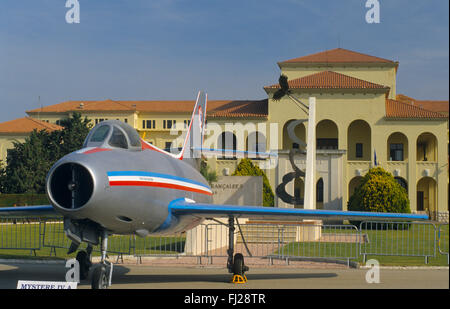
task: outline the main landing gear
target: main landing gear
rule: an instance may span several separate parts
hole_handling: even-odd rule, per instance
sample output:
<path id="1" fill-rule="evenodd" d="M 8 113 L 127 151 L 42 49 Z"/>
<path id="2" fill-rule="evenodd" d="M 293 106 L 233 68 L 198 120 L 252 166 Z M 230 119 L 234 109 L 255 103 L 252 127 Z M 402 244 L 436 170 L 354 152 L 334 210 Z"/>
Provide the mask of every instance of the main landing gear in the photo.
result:
<path id="1" fill-rule="evenodd" d="M 235 229 L 234 222 L 234 218 L 230 217 L 228 222 L 229 234 L 229 249 L 227 250 L 228 258 L 227 262 L 227 266 L 229 273 L 233 273 L 232 283 L 244 283 L 248 281 L 244 273 L 249 270 L 249 267 L 245 266 L 244 262 L 244 258 L 242 254 L 238 253 L 233 256 L 234 252 L 234 233 Z"/>
<path id="2" fill-rule="evenodd" d="M 79 273 L 80 280 L 85 280 L 88 276 L 90 267 L 92 266 L 91 260 L 90 259 L 92 250 L 92 246 L 88 244 L 86 251 L 79 251 L 76 256 L 76 260 L 78 261 L 79 265 L 80 275 Z"/>
<path id="3" fill-rule="evenodd" d="M 91 285 L 92 289 L 104 289 L 108 288 L 111 284 L 112 274 L 113 268 L 113 264 L 106 260 L 107 254 L 106 256 L 108 241 L 108 234 L 106 231 L 102 231 L 101 238 L 101 260 L 100 264 L 95 266 L 94 270 L 92 272 Z M 93 249 L 91 245 L 88 245 L 86 251 L 79 251 L 76 256 L 76 260 L 77 260 L 79 264 L 80 276 L 80 280 L 84 280 L 88 278 L 89 272 L 92 266 L 91 258 L 92 249 Z"/>

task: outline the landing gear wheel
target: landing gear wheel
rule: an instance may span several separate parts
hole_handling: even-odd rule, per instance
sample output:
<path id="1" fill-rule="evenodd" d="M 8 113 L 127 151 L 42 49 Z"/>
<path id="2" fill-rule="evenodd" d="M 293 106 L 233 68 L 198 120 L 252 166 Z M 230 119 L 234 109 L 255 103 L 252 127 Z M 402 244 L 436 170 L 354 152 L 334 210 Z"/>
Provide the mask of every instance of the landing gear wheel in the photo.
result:
<path id="1" fill-rule="evenodd" d="M 236 275 L 240 275 L 242 276 L 244 272 L 244 258 L 242 254 L 238 253 L 236 254 L 235 254 L 233 262 L 233 274 Z"/>
<path id="2" fill-rule="evenodd" d="M 92 289 L 105 289 L 107 288 L 109 284 L 108 275 L 106 268 L 104 265 L 100 265 L 94 269 L 92 276 L 92 280 L 91 285 Z"/>
<path id="3" fill-rule="evenodd" d="M 88 276 L 89 272 L 89 270 L 92 264 L 91 264 L 88 253 L 85 251 L 80 251 L 77 253 L 76 260 L 78 261 L 80 268 L 80 278 L 81 280 L 85 280 Z"/>
<path id="4" fill-rule="evenodd" d="M 234 255 L 232 271 L 233 272 L 232 283 L 243 283 L 247 282 L 247 279 L 244 273 L 250 269 L 248 267 L 244 265 L 244 258 L 242 254 L 238 253 Z"/>

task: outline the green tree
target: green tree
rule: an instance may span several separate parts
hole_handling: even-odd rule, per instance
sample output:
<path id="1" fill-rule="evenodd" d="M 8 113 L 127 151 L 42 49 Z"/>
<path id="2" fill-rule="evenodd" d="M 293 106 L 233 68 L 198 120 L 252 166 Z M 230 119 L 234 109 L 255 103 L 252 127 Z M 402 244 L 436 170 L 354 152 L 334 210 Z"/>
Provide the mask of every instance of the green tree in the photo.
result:
<path id="1" fill-rule="evenodd" d="M 245 158 L 241 160 L 232 176 L 263 176 L 263 206 L 269 206 L 274 207 L 274 194 L 271 187 L 268 179 L 266 175 L 263 170 L 262 170 L 249 159 Z"/>
<path id="2" fill-rule="evenodd" d="M 50 132 L 43 130 L 39 131 L 35 130 L 27 137 L 23 143 L 15 142 L 13 147 L 8 153 L 7 164 L 3 171 L 0 170 L 0 188 L 6 193 L 45 193 L 45 182 L 47 173 L 53 164 L 62 157 L 67 154 L 81 148 L 84 140 L 91 127 L 88 118 L 82 119 L 80 113 L 75 113 L 72 117 L 61 122 L 63 129 Z"/>
<path id="3" fill-rule="evenodd" d="M 202 175 L 208 182 L 210 184 L 217 181 L 218 177 L 216 172 L 211 170 L 206 161 L 204 160 L 202 160 L 200 164 L 200 172 Z"/>
<path id="4" fill-rule="evenodd" d="M 360 185 L 356 189 L 353 195 L 349 198 L 348 205 L 348 209 L 352 211 L 385 212 L 396 213 L 410 213 L 410 202 L 406 191 L 395 179 L 392 174 L 388 173 L 382 167 L 377 167 L 369 170 L 369 171 L 364 177 Z"/>
<path id="5" fill-rule="evenodd" d="M 86 116 L 83 120 L 80 113 L 74 113 L 72 117 L 60 121 L 60 125 L 64 128 L 60 133 L 60 139 L 61 145 L 60 150 L 62 155 L 68 154 L 81 148 L 84 141 L 92 126 L 89 119 L 88 120 Z"/>
<path id="6" fill-rule="evenodd" d="M 5 191 L 5 189 L 4 184 L 6 180 L 6 178 L 5 173 L 6 173 L 4 164 L 2 160 L 0 160 L 0 193 L 6 192 Z"/>
<path id="7" fill-rule="evenodd" d="M 14 148 L 8 152 L 7 163 L 5 174 L 4 186 L 7 193 L 44 193 L 45 179 L 47 173 L 51 166 L 50 154 L 59 153 L 54 148 L 54 141 L 51 141 L 58 135 L 49 133 L 45 130 L 39 131 L 34 130 L 26 139 L 24 143 L 14 142 Z"/>

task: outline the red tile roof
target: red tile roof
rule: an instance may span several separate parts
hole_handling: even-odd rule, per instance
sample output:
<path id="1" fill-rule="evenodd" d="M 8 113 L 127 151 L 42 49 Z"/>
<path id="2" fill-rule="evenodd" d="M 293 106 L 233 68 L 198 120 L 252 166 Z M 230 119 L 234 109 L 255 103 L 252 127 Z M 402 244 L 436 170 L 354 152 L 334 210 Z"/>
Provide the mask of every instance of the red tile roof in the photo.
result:
<path id="1" fill-rule="evenodd" d="M 340 48 L 329 50 L 309 55 L 280 62 L 280 64 L 291 63 L 387 63 L 395 65 L 399 63 L 393 61 L 349 50 Z"/>
<path id="2" fill-rule="evenodd" d="M 363 80 L 342 74 L 330 71 L 325 71 L 295 79 L 291 80 L 288 80 L 289 87 L 293 89 L 361 89 L 382 89 L 389 90 L 389 87 L 373 83 Z M 279 83 L 274 85 L 263 87 L 266 89 L 280 89 Z"/>
<path id="3" fill-rule="evenodd" d="M 386 99 L 385 108 L 386 106 L 386 118 L 397 118 L 428 119 L 447 119 L 447 116 L 437 112 L 431 111 L 425 109 L 411 104 L 389 99 Z"/>
<path id="4" fill-rule="evenodd" d="M 17 134 L 30 133 L 35 129 L 39 131 L 44 130 L 51 131 L 64 129 L 61 126 L 54 124 L 49 123 L 28 117 L 23 117 L 25 118 L 21 118 L 1 123 L 0 124 L 0 133 L 19 133 Z"/>
<path id="5" fill-rule="evenodd" d="M 191 113 L 196 101 L 115 101 L 111 99 L 99 101 L 69 101 L 33 110 L 27 111 L 28 114 L 45 113 L 50 113 L 85 112 L 132 112 L 136 111 L 140 112 L 157 113 Z M 209 100 L 207 113 L 208 117 L 267 117 L 268 110 L 267 105 L 267 99 L 263 100 Z"/>
<path id="6" fill-rule="evenodd" d="M 441 100 L 418 100 L 407 96 L 402 94 L 398 94 L 396 97 L 397 101 L 400 101 L 406 103 L 423 108 L 430 111 L 437 112 L 441 113 L 445 115 L 449 115 L 449 101 Z"/>
<path id="7" fill-rule="evenodd" d="M 222 118 L 220 117 L 229 118 L 237 117 L 240 118 L 254 117 L 261 118 L 267 118 L 268 114 L 268 99 L 253 101 L 252 100 L 242 101 L 208 101 L 208 109 L 207 114 L 209 117 Z"/>

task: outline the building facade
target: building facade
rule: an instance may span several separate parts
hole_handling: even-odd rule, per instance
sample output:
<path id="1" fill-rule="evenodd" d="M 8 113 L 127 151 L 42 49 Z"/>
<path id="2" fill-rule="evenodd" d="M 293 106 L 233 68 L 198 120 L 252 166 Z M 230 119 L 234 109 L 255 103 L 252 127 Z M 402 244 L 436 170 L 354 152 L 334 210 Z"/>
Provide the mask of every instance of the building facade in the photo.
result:
<path id="1" fill-rule="evenodd" d="M 0 163 L 3 162 L 6 166 L 6 161 L 8 150 L 14 147 L 15 142 L 23 143 L 25 140 L 33 130 L 42 131 L 40 130 L 45 130 L 50 132 L 56 130 L 62 129 L 62 127 L 54 123 L 43 121 L 30 117 L 25 117 L 16 119 L 2 123 L 0 123 Z"/>
<path id="2" fill-rule="evenodd" d="M 288 77 L 290 96 L 307 104 L 310 97 L 316 97 L 316 129 L 317 167 L 315 176 L 316 188 L 316 208 L 345 210 L 349 198 L 367 171 L 376 165 L 388 170 L 408 192 L 412 211 L 417 212 L 427 211 L 437 219 L 441 216 L 448 217 L 448 133 L 448 101 L 419 101 L 396 92 L 398 62 L 339 48 L 315 54 L 279 62 L 280 73 Z M 300 120 L 294 131 L 296 136 L 302 141 L 307 141 L 307 113 L 297 102 L 287 95 L 277 102 L 272 96 L 281 87 L 276 84 L 264 87 L 268 99 L 240 101 L 208 101 L 206 148 L 235 150 L 208 159 L 209 164 L 220 175 L 230 175 L 237 165 L 240 157 L 249 156 L 265 171 L 274 190 L 283 182 L 283 176 L 294 171 L 289 156 L 290 149 L 303 149 L 303 145 L 290 138 L 287 128 L 293 121 Z M 176 148 L 181 146 L 183 140 L 182 136 L 188 126 L 194 101 L 124 101 L 105 100 L 101 101 L 69 101 L 26 112 L 32 119 L 56 124 L 76 111 L 89 118 L 95 124 L 107 119 L 119 119 L 133 126 L 143 138 L 161 148 Z M 286 193 L 297 199 L 298 203 L 290 204 L 276 199 L 276 207 L 301 207 L 304 193 L 304 179 L 300 177 L 285 185 Z M 301 169 L 305 169 L 305 156 L 297 150 L 292 160 Z M 279 154 L 268 158 L 260 157 L 252 152 L 270 152 Z M 248 150 L 251 154 L 240 153 Z"/>

